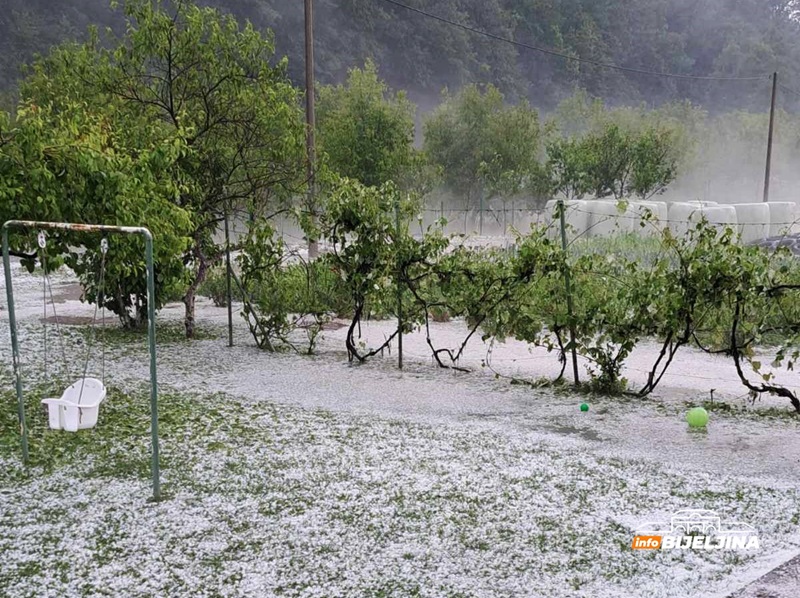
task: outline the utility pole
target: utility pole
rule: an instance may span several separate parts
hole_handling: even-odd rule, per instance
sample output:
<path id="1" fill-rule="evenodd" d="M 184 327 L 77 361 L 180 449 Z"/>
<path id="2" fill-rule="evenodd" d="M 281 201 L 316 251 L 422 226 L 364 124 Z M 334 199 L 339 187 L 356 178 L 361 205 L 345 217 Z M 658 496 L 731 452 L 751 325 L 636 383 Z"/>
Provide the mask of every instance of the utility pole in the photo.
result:
<path id="1" fill-rule="evenodd" d="M 305 61 L 306 95 L 306 122 L 307 172 L 308 192 L 307 201 L 313 222 L 316 222 L 315 183 L 314 178 L 316 161 L 315 138 L 315 102 L 314 79 L 313 32 L 313 11 L 312 0 L 305 0 Z M 309 238 L 308 243 L 308 257 L 312 259 L 318 257 L 318 240 Z"/>
<path id="2" fill-rule="evenodd" d="M 763 201 L 765 203 L 769 201 L 772 155 L 774 132 L 774 127 L 776 104 L 778 72 L 773 73 L 771 104 L 769 126 L 768 139 L 767 154 Z"/>

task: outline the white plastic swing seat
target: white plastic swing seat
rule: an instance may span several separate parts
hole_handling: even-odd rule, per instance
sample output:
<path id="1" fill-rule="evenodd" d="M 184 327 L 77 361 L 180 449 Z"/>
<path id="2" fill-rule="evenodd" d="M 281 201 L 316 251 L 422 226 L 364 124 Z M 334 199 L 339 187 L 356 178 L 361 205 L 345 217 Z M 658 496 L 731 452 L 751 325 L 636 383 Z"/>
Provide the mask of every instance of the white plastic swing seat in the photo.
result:
<path id="1" fill-rule="evenodd" d="M 53 398 L 42 399 L 42 404 L 48 405 L 49 428 L 74 432 L 80 429 L 86 429 L 93 428 L 96 424 L 98 419 L 99 407 L 106 396 L 106 389 L 100 380 L 93 378 L 81 378 L 68 387 L 59 399 Z"/>

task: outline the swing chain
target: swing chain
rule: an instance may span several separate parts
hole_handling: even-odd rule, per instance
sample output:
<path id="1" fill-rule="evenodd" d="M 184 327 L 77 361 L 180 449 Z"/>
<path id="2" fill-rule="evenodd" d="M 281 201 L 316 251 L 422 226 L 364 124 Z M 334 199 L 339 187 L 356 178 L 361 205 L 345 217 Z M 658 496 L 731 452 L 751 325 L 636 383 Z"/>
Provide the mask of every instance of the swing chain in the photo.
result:
<path id="1" fill-rule="evenodd" d="M 46 276 L 43 276 L 43 317 L 42 321 L 43 325 L 43 363 L 44 377 L 45 383 L 48 379 L 47 342 L 47 280 Z M 44 251 L 46 244 L 46 236 L 44 230 L 39 230 L 37 237 L 37 243 L 41 250 L 40 261 L 43 272 L 46 275 L 46 255 Z"/>
<path id="2" fill-rule="evenodd" d="M 84 382 L 87 375 L 92 346 L 97 336 L 97 332 L 96 328 L 97 318 L 98 306 L 103 306 L 103 322 L 104 320 L 104 284 L 106 260 L 106 254 L 108 250 L 108 242 L 106 238 L 103 238 L 100 243 L 101 255 L 100 274 L 99 278 L 98 291 L 95 298 L 95 307 L 92 321 L 93 331 L 92 337 L 87 341 L 86 356 L 84 361 L 83 376 Z M 103 383 L 105 386 L 105 343 L 101 341 L 103 353 L 102 362 L 102 373 Z M 82 398 L 83 387 L 82 383 L 78 401 Z"/>
<path id="3" fill-rule="evenodd" d="M 56 309 L 52 286 L 47 269 L 47 239 L 44 231 L 38 231 L 37 242 L 41 250 L 41 255 L 40 259 L 43 271 L 43 288 L 44 316 L 43 320 L 44 332 L 44 375 L 47 380 L 47 368 L 48 364 L 47 357 L 47 295 L 49 291 L 56 327 L 56 332 L 61 346 L 63 373 L 69 376 L 64 340 L 60 330 L 58 313 Z M 100 244 L 101 258 L 99 282 L 92 324 L 96 326 L 98 305 L 102 308 L 102 316 L 103 336 L 105 336 L 105 313 L 104 304 L 105 298 L 104 285 L 106 261 L 106 257 L 109 247 L 107 238 L 103 238 Z M 87 340 L 86 349 L 86 355 L 83 370 L 83 381 L 86 377 L 93 343 L 97 336 L 96 328 L 93 328 L 93 335 Z M 102 380 L 105 385 L 105 342 L 101 342 L 102 346 Z M 79 403 L 83 390 L 82 383 L 79 398 Z"/>
<path id="4" fill-rule="evenodd" d="M 106 345 L 105 338 L 106 334 L 105 330 L 105 290 L 104 286 L 105 266 L 105 261 L 109 246 L 108 238 L 104 237 L 101 241 L 100 246 L 102 255 L 101 272 L 100 304 L 101 306 L 101 326 L 102 336 L 101 343 L 102 349 L 101 370 L 101 374 L 103 386 L 105 386 L 105 372 L 106 350 Z"/>
<path id="5" fill-rule="evenodd" d="M 52 285 L 48 272 L 47 265 L 47 237 L 45 231 L 40 230 L 37 236 L 37 243 L 41 250 L 41 261 L 43 273 L 43 288 L 44 318 L 43 322 L 45 343 L 44 348 L 44 359 L 45 381 L 47 378 L 47 295 L 49 290 L 50 299 L 54 316 L 56 332 L 62 355 L 62 361 L 61 366 L 62 376 L 69 378 L 70 376 L 63 336 L 60 329 L 58 314 L 56 308 Z"/>

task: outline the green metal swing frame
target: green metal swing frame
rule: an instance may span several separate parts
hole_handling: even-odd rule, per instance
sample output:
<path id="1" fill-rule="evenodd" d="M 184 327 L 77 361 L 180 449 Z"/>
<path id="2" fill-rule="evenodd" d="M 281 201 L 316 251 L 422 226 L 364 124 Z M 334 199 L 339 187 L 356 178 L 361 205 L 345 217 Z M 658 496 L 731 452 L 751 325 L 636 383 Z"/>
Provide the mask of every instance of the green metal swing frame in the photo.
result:
<path id="1" fill-rule="evenodd" d="M 81 232 L 98 232 L 139 235 L 144 237 L 147 271 L 148 315 L 148 341 L 150 357 L 150 403 L 151 425 L 151 467 L 153 499 L 157 501 L 161 499 L 160 482 L 158 424 L 158 398 L 155 323 L 155 283 L 153 261 L 153 236 L 147 228 L 103 225 L 12 220 L 4 223 L 2 230 L 2 249 L 11 336 L 13 359 L 13 370 L 15 378 L 23 462 L 28 464 L 28 428 L 26 420 L 20 364 L 20 358 L 10 264 L 8 237 L 10 229 L 29 229 L 62 230 Z"/>

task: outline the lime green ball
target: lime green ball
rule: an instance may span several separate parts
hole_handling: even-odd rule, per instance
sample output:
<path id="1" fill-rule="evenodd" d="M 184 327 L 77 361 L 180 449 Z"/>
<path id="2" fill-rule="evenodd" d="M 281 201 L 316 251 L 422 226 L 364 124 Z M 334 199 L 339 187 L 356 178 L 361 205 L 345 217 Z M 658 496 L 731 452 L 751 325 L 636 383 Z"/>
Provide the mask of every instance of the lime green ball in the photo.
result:
<path id="1" fill-rule="evenodd" d="M 709 420 L 709 414 L 703 407 L 696 407 L 689 410 L 686 415 L 686 419 L 690 427 L 699 428 L 705 427 Z"/>
<path id="2" fill-rule="evenodd" d="M 589 405 L 585 403 L 584 403 L 580 405 L 580 410 L 583 412 L 588 412 L 589 410 Z"/>

